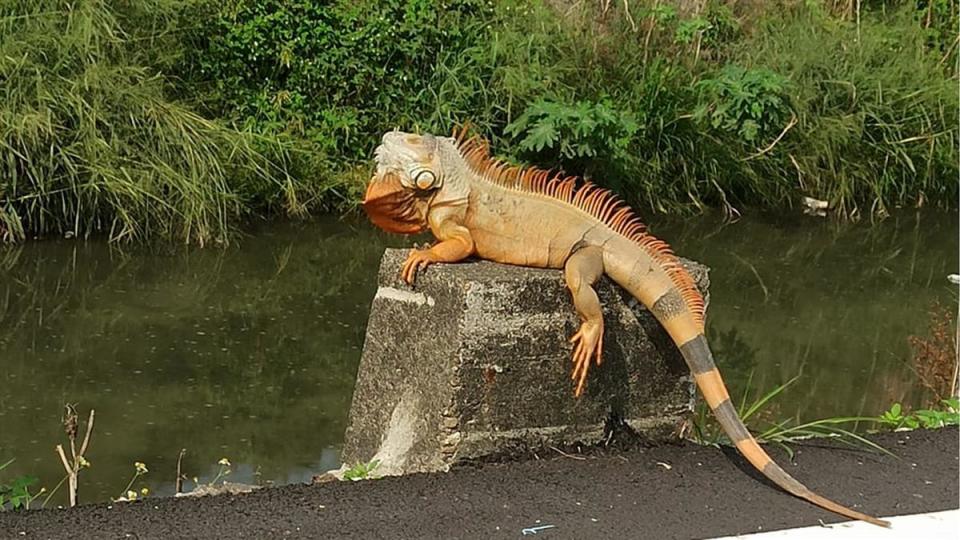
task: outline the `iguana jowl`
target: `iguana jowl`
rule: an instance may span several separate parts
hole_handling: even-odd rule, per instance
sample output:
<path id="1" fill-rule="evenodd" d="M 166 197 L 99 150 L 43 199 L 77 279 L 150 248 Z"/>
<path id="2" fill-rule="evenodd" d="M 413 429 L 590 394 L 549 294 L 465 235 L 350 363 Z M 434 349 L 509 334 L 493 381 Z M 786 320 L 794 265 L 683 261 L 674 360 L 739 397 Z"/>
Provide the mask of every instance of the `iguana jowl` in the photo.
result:
<path id="1" fill-rule="evenodd" d="M 592 285 L 604 273 L 650 309 L 680 349 L 703 396 L 730 439 L 754 467 L 787 492 L 841 515 L 885 526 L 889 523 L 837 504 L 811 491 L 773 462 L 748 431 L 731 402 L 704 336 L 704 300 L 666 243 L 650 235 L 629 207 L 606 189 L 538 169 L 513 166 L 491 159 L 486 143 L 477 137 L 465 138 L 464 131 L 452 138 L 394 132 L 386 133 L 376 151 L 377 170 L 367 189 L 362 205 L 372 221 L 385 230 L 409 235 L 429 229 L 439 242 L 428 249 L 413 249 L 402 267 L 402 278 L 411 285 L 418 271 L 435 262 L 458 262 L 472 255 L 497 262 L 525 266 L 562 269 L 582 324 L 573 337 L 573 377 L 576 397 L 582 394 L 591 362 L 601 363 L 604 325 L 599 299 Z"/>

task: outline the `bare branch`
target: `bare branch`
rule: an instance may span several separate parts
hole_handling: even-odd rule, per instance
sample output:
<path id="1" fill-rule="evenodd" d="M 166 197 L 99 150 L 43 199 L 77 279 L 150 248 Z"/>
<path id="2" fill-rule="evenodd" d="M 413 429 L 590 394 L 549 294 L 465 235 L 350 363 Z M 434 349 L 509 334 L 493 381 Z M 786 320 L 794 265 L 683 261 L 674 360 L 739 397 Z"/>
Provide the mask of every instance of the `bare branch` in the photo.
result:
<path id="1" fill-rule="evenodd" d="M 792 114 L 791 119 L 780 134 L 776 138 L 773 142 L 765 148 L 743 159 L 742 161 L 748 161 L 761 156 L 772 150 L 775 146 L 786 134 L 793 127 L 797 124 L 798 120 L 796 114 Z"/>
<path id="2" fill-rule="evenodd" d="M 56 451 L 58 452 L 59 456 L 67 474 L 69 475 L 73 472 L 71 467 L 69 464 L 66 456 L 62 446 L 58 444 L 56 447 Z"/>
<path id="3" fill-rule="evenodd" d="M 84 456 L 88 447 L 94 423 L 95 410 L 91 408 L 89 415 L 85 434 L 83 442 L 81 446 L 80 452 L 79 456 Z"/>
<path id="4" fill-rule="evenodd" d="M 175 493 L 179 494 L 182 493 L 182 481 L 183 479 L 181 466 L 182 464 L 182 460 L 186 452 L 185 448 L 180 450 L 177 462 L 176 475 L 175 489 Z"/>

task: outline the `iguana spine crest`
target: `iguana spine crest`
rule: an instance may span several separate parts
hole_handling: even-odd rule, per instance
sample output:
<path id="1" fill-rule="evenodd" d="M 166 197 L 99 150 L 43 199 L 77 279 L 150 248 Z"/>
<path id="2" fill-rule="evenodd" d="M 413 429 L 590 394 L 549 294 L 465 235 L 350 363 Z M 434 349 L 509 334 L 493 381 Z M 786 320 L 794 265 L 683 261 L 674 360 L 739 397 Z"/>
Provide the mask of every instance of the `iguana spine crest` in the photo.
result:
<path id="1" fill-rule="evenodd" d="M 602 223 L 615 232 L 633 241 L 641 247 L 664 269 L 700 328 L 704 327 L 705 303 L 702 295 L 667 243 L 649 234 L 639 217 L 615 194 L 588 181 L 579 182 L 579 178 L 533 167 L 513 166 L 491 158 L 487 142 L 478 136 L 465 137 L 466 128 L 453 133 L 461 156 L 476 175 L 485 180 L 503 187 L 517 191 L 542 195 L 576 207 Z"/>

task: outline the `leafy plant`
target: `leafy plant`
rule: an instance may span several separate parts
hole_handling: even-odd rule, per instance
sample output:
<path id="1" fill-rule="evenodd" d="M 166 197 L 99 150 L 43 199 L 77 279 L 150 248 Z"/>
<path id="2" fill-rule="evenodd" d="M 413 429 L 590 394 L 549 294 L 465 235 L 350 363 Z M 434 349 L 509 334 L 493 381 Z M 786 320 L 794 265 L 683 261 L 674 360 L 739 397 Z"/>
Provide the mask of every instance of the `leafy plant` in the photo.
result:
<path id="1" fill-rule="evenodd" d="M 194 483 L 193 492 L 201 492 L 205 491 L 212 492 L 216 492 L 228 486 L 226 478 L 232 474 L 232 464 L 228 457 L 222 457 L 217 463 L 218 467 L 217 472 L 212 479 L 207 482 L 202 482 L 198 476 L 189 477 L 181 473 L 176 484 L 177 494 L 181 493 L 181 481 L 189 478 Z M 186 451 L 181 451 L 181 459 Z M 259 467 L 255 475 L 259 476 Z M 136 499 L 136 492 L 131 492 Z M 216 482 L 222 482 L 219 487 Z M 145 497 L 148 492 L 142 493 Z M 178 472 L 180 465 L 178 461 Z"/>
<path id="2" fill-rule="evenodd" d="M 568 104 L 541 99 L 529 105 L 517 119 L 506 127 L 505 133 L 519 140 L 518 146 L 521 150 L 548 156 L 547 160 L 557 163 L 578 163 L 582 164 L 597 160 L 620 162 L 626 156 L 631 140 L 638 133 L 639 125 L 630 113 L 621 112 L 614 108 L 607 99 L 598 102 L 584 101 Z"/>
<path id="3" fill-rule="evenodd" d="M 645 12 L 644 15 L 648 15 L 653 18 L 654 21 L 661 24 L 669 22 L 673 20 L 677 17 L 677 10 L 674 5 L 667 3 L 658 3 Z"/>
<path id="4" fill-rule="evenodd" d="M 918 23 L 924 30 L 928 45 L 946 56 L 945 60 L 956 57 L 956 51 L 949 43 L 956 38 L 958 23 L 960 23 L 960 10 L 955 0 L 918 0 L 914 16 Z"/>
<path id="5" fill-rule="evenodd" d="M 703 16 L 708 23 L 708 27 L 703 30 L 703 42 L 706 47 L 718 48 L 728 43 L 733 41 L 740 36 L 740 23 L 728 4 L 722 2 L 712 1 L 707 3 L 706 9 Z"/>
<path id="6" fill-rule="evenodd" d="M 458 53 L 481 41 L 486 32 L 480 17 L 490 14 L 489 4 L 475 0 L 415 0 L 307 2 L 262 0 L 224 5 L 202 31 L 205 47 L 194 63 L 192 73 L 201 89 L 213 87 L 208 104 L 213 110 L 244 123 L 247 127 L 262 133 L 286 133 L 309 140 L 322 151 L 349 160 L 365 159 L 383 130 L 400 124 L 408 128 L 428 123 L 422 114 L 428 109 L 432 98 L 425 85 L 438 74 L 438 58 Z"/>
<path id="7" fill-rule="evenodd" d="M 29 509 L 32 501 L 42 492 L 32 495 L 29 488 L 39 480 L 34 476 L 24 475 L 13 478 L 9 483 L 0 483 L 0 512 L 8 508 L 15 510 L 20 509 Z M 0 472 L 15 460 L 12 459 L 0 465 Z"/>
<path id="8" fill-rule="evenodd" d="M 146 475 L 149 471 L 145 463 L 141 462 L 135 462 L 134 465 L 135 470 L 133 475 L 126 486 L 122 491 L 121 496 L 114 500 L 130 501 L 134 501 L 142 496 L 146 496 L 150 493 L 148 487 L 143 487 L 138 491 L 131 489 L 135 481 L 142 476 Z"/>
<path id="9" fill-rule="evenodd" d="M 675 42 L 682 44 L 688 44 L 694 41 L 698 34 L 699 34 L 713 27 L 710 22 L 704 18 L 700 17 L 684 20 L 678 23 L 675 36 Z"/>
<path id="10" fill-rule="evenodd" d="M 785 78 L 768 69 L 760 68 L 748 69 L 735 64 L 730 64 L 723 67 L 715 78 L 704 79 L 698 85 L 701 95 L 701 103 L 695 113 L 696 120 L 709 124 L 713 128 L 736 134 L 749 143 L 754 143 L 759 139 L 783 128 L 790 110 L 787 94 L 789 83 Z"/>
<path id="11" fill-rule="evenodd" d="M 933 429 L 956 425 L 960 425 L 960 400 L 955 397 L 941 401 L 942 409 L 922 409 L 906 415 L 900 403 L 895 403 L 877 419 L 882 424 L 897 429 L 915 429 L 920 428 Z"/>
<path id="12" fill-rule="evenodd" d="M 367 463 L 358 463 L 343 472 L 343 479 L 355 481 L 358 480 L 371 479 L 374 472 L 380 465 L 380 460 L 373 460 Z"/>
<path id="13" fill-rule="evenodd" d="M 936 303 L 929 310 L 930 323 L 928 332 L 924 334 L 911 335 L 907 338 L 912 351 L 910 362 L 911 367 L 921 383 L 932 397 L 932 404 L 940 403 L 945 397 L 956 395 L 956 380 L 959 362 L 956 338 L 954 331 L 956 324 L 953 310 Z"/>
<path id="14" fill-rule="evenodd" d="M 230 475 L 232 472 L 232 465 L 228 458 L 222 457 L 218 462 L 218 471 L 214 478 L 207 484 L 212 486 L 220 479 Z"/>

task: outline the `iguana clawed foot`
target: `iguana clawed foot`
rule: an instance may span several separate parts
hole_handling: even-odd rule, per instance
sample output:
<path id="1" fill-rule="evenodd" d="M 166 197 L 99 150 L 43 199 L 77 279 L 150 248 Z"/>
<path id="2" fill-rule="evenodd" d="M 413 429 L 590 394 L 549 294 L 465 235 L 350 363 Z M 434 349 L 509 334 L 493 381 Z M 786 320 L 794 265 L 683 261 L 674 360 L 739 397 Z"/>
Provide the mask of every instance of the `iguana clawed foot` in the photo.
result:
<path id="1" fill-rule="evenodd" d="M 425 268 L 430 264 L 437 262 L 435 258 L 429 249 L 412 249 L 402 267 L 401 272 L 401 277 L 407 284 L 412 286 L 415 281 L 417 272 Z"/>
<path id="2" fill-rule="evenodd" d="M 602 362 L 603 334 L 603 324 L 602 320 L 598 323 L 590 321 L 582 323 L 579 330 L 570 338 L 570 342 L 575 344 L 572 356 L 574 367 L 571 378 L 576 382 L 575 396 L 579 397 L 583 392 L 591 360 L 595 356 L 598 367 Z"/>
<path id="3" fill-rule="evenodd" d="M 458 225 L 454 224 L 440 230 L 447 238 L 434 244 L 430 247 L 422 249 L 418 248 L 412 249 L 403 265 L 401 272 L 401 278 L 409 285 L 413 285 L 418 272 L 431 264 L 439 262 L 451 263 L 460 261 L 470 256 L 474 251 L 474 244 L 469 231 Z"/>

